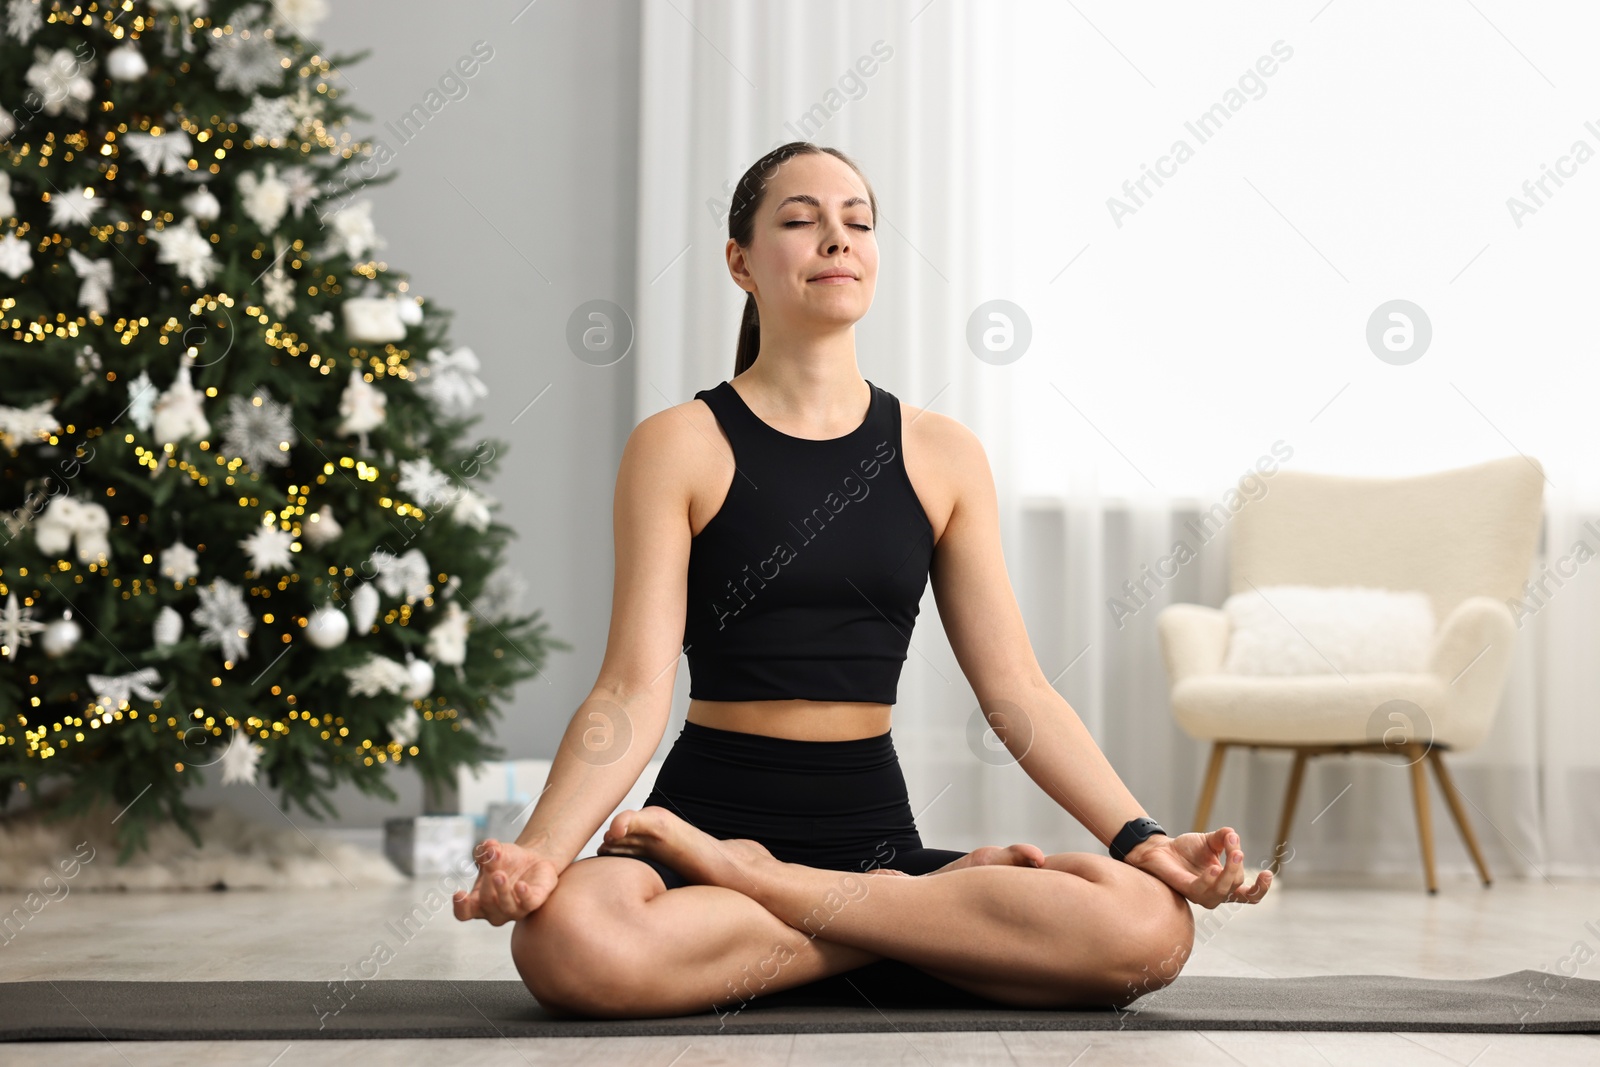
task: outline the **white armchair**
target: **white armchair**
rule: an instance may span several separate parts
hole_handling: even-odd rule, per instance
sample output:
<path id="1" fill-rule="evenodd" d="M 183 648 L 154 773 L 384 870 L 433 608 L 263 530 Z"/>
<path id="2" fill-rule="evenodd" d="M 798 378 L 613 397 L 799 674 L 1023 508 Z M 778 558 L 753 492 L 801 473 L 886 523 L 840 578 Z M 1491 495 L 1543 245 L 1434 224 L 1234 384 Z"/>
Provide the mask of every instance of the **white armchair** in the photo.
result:
<path id="1" fill-rule="evenodd" d="M 1295 751 L 1271 866 L 1276 873 L 1287 843 L 1307 759 L 1324 754 L 1401 754 L 1409 763 L 1427 889 L 1437 892 L 1425 761 L 1434 767 L 1442 793 L 1486 887 L 1492 881 L 1466 814 L 1442 759 L 1443 751 L 1470 749 L 1483 741 L 1489 731 L 1510 663 L 1516 628 L 1509 602 L 1522 599 L 1542 521 L 1544 473 L 1537 461 L 1520 455 L 1416 477 L 1377 479 L 1283 470 L 1258 481 L 1266 490 L 1243 505 L 1232 519 L 1230 593 L 1271 585 L 1358 586 L 1426 592 L 1440 623 L 1426 673 L 1243 675 L 1221 673 L 1229 642 L 1230 618 L 1220 610 L 1191 604 L 1171 604 L 1159 614 L 1157 624 L 1176 722 L 1190 737 L 1213 742 L 1193 828 L 1205 831 L 1227 751 L 1233 745 Z M 1422 723 L 1392 720 L 1379 709 L 1397 699 L 1420 708 Z"/>

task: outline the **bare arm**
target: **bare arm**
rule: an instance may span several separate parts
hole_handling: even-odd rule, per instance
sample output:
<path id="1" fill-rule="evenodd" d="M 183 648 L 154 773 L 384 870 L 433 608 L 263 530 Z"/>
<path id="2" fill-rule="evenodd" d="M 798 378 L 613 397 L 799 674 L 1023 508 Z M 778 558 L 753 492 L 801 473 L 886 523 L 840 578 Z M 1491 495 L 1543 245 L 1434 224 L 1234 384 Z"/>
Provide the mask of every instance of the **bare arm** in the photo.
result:
<path id="1" fill-rule="evenodd" d="M 1118 776 L 1073 708 L 1047 681 L 1033 651 L 1006 571 L 1001 542 L 994 480 L 980 440 L 960 422 L 927 412 L 923 417 L 937 419 L 938 454 L 955 484 L 955 503 L 948 523 L 937 545 L 930 578 L 942 621 L 957 659 L 993 729 L 1031 779 L 1106 845 L 1127 821 L 1147 814 Z"/>
<path id="2" fill-rule="evenodd" d="M 940 613 L 956 657 L 992 727 L 1031 779 L 1106 845 L 1128 820 L 1147 814 L 1118 776 L 1075 711 L 1047 681 L 1032 650 L 1004 563 L 993 477 L 979 439 L 957 421 L 935 416 L 939 457 L 956 481 L 955 505 L 937 546 L 930 576 Z M 1263 871 L 1248 885 L 1244 885 L 1243 852 L 1234 829 L 1225 826 L 1205 834 L 1153 835 L 1127 853 L 1127 862 L 1157 878 L 1193 902 L 1212 909 L 1225 902 L 1258 903 L 1272 882 L 1271 871 Z"/>
<path id="3" fill-rule="evenodd" d="M 620 462 L 614 498 L 615 574 L 611 618 L 605 654 L 593 689 L 574 714 L 560 743 L 546 786 L 516 844 L 551 857 L 560 869 L 566 867 L 636 782 L 660 742 L 668 720 L 685 622 L 687 566 L 690 538 L 685 470 L 682 414 L 666 410 L 643 420 L 630 435 Z"/>

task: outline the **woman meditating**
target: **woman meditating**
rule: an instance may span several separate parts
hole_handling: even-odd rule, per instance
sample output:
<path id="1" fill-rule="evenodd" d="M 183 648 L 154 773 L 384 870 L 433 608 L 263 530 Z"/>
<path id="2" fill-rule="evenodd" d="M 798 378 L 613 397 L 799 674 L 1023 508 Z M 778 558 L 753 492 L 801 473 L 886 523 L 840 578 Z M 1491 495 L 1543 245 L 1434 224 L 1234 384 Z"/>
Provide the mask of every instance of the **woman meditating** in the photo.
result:
<path id="1" fill-rule="evenodd" d="M 871 307 L 878 267 L 875 194 L 854 163 L 837 150 L 794 141 L 764 156 L 744 176 L 732 201 L 726 257 L 733 280 L 748 293 L 733 378 L 641 421 L 621 457 L 614 502 L 615 574 L 611 628 L 598 680 L 568 726 L 545 789 L 517 841 L 480 844 L 476 885 L 453 899 L 456 918 L 516 923 L 510 945 L 520 975 L 542 1007 L 604 1018 L 709 1012 L 868 965 L 914 968 L 957 990 L 1014 1006 L 1124 1005 L 1175 978 L 1194 943 L 1190 904 L 1257 903 L 1269 888 L 1268 871 L 1244 885 L 1243 851 L 1232 828 L 1169 836 L 1145 813 L 1035 660 L 1003 561 L 994 484 L 980 440 L 957 420 L 906 405 L 859 374 L 853 327 Z M 1032 780 L 1108 847 L 1109 855 L 990 846 L 968 853 L 922 846 L 891 737 L 891 711 L 921 597 L 930 580 L 950 644 L 990 723 Z M 643 806 L 616 814 L 595 857 L 573 858 L 634 785 L 667 728 L 679 653 L 687 655 L 691 678 L 688 715 Z"/>

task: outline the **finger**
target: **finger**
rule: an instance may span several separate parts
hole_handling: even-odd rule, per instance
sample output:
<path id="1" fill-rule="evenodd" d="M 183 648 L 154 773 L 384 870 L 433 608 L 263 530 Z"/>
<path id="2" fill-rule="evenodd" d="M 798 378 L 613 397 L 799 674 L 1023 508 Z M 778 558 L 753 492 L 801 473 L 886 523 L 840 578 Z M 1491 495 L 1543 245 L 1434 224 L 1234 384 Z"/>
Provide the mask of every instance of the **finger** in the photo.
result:
<path id="1" fill-rule="evenodd" d="M 498 842 L 494 839 L 490 838 L 482 841 L 474 851 L 474 858 L 480 870 L 495 860 L 498 855 Z"/>
<path id="2" fill-rule="evenodd" d="M 1212 878 L 1213 887 L 1225 899 L 1243 882 L 1243 853 L 1237 846 L 1237 836 L 1230 833 L 1223 843 L 1226 849 L 1221 867 Z"/>
<path id="3" fill-rule="evenodd" d="M 457 919 L 463 921 L 483 917 L 478 906 L 477 893 L 463 891 L 456 894 L 453 899 L 453 910 Z"/>

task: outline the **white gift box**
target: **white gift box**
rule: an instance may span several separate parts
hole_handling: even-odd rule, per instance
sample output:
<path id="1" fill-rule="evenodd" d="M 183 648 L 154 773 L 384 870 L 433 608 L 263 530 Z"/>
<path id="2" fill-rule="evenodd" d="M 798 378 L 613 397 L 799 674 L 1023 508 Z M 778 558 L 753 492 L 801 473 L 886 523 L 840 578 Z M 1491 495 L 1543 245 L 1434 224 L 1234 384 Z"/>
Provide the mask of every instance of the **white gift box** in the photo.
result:
<path id="1" fill-rule="evenodd" d="M 385 821 L 385 852 L 398 868 L 412 877 L 429 877 L 460 869 L 464 860 L 469 867 L 472 863 L 472 850 L 477 840 L 472 818 L 460 815 L 423 815 L 392 818 Z"/>
<path id="2" fill-rule="evenodd" d="M 345 332 L 350 340 L 360 343 L 378 343 L 402 340 L 407 330 L 400 316 L 398 301 L 390 298 L 354 297 L 345 300 L 342 305 Z"/>
<path id="3" fill-rule="evenodd" d="M 478 770 L 462 767 L 457 772 L 457 794 L 459 813 L 473 820 L 478 841 L 490 837 L 512 841 L 521 832 L 532 812 L 534 799 L 543 792 L 552 764 L 547 758 L 485 762 Z M 614 815 L 623 809 L 638 809 L 653 788 L 662 760 L 651 760 L 621 803 L 603 819 L 574 859 L 593 855 Z"/>

